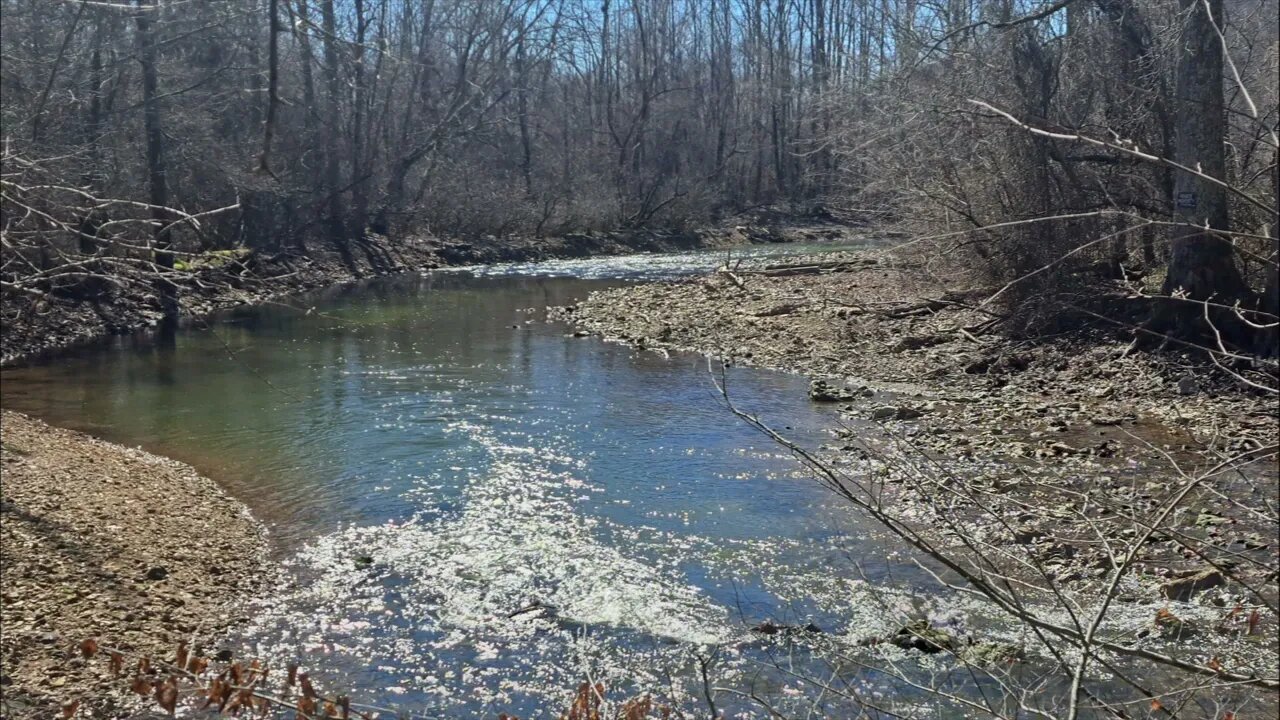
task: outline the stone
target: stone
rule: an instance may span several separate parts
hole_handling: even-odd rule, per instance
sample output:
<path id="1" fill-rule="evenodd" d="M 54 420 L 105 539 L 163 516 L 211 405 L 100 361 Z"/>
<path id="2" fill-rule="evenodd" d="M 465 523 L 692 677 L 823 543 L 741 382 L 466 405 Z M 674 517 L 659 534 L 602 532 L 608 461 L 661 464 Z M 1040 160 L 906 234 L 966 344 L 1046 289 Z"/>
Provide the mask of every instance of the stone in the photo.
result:
<path id="1" fill-rule="evenodd" d="M 1179 395 L 1188 396 L 1197 394 L 1200 390 L 1199 385 L 1194 376 L 1188 373 L 1181 376 L 1177 382 L 1176 390 Z"/>
<path id="2" fill-rule="evenodd" d="M 848 401 L 855 398 L 855 393 L 848 388 L 833 381 L 821 379 L 811 381 L 808 394 L 811 401 L 818 402 L 835 402 Z"/>
<path id="3" fill-rule="evenodd" d="M 1008 665 L 1023 659 L 1023 652 L 1018 646 L 1006 643 L 987 641 L 981 641 L 965 647 L 960 654 L 962 659 L 969 663 L 983 667 L 992 667 L 1002 665 Z"/>
<path id="4" fill-rule="evenodd" d="M 871 413 L 871 419 L 876 420 L 910 420 L 918 418 L 925 414 L 922 410 L 908 406 L 895 406 L 885 405 L 874 408 Z"/>
<path id="5" fill-rule="evenodd" d="M 1184 577 L 1172 580 L 1161 585 L 1161 593 L 1165 598 L 1184 602 L 1189 601 L 1199 592 L 1224 585 L 1226 581 L 1225 577 L 1216 569 L 1209 569 Z"/>
<path id="6" fill-rule="evenodd" d="M 898 630 L 896 634 L 889 639 L 889 643 L 904 649 L 913 649 L 928 653 L 937 653 L 946 650 L 953 651 L 956 647 L 956 640 L 950 633 L 935 627 L 928 620 L 918 620 L 909 623 Z"/>

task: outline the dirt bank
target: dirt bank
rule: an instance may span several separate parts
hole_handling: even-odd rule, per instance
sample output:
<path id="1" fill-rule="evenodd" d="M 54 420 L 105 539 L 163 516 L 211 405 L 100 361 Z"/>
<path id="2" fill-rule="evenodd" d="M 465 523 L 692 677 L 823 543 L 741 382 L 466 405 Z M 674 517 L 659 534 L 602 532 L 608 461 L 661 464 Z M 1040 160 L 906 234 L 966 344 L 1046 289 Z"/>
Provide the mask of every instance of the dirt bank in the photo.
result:
<path id="1" fill-rule="evenodd" d="M 746 217 L 741 224 L 688 232 L 642 230 L 573 234 L 558 238 L 488 237 L 465 241 L 422 237 L 403 238 L 392 242 L 375 235 L 351 244 L 346 253 L 318 245 L 303 253 L 284 251 L 226 252 L 184 258 L 174 278 L 183 317 L 192 320 L 232 306 L 249 304 L 330 285 L 382 275 L 450 266 L 645 252 L 662 252 L 820 238 L 843 228 L 811 219 L 770 218 L 766 221 Z M 108 335 L 126 333 L 156 325 L 161 317 L 160 304 L 151 278 L 115 275 L 109 280 L 92 277 L 33 294 L 5 291 L 0 302 L 4 328 L 0 365 L 8 365 Z"/>
<path id="2" fill-rule="evenodd" d="M 945 285 L 922 271 L 912 259 L 871 251 L 790 259 L 782 266 L 749 265 L 686 281 L 644 284 L 598 292 L 579 304 L 551 314 L 586 331 L 642 348 L 691 350 L 727 359 L 729 363 L 783 369 L 810 375 L 814 400 L 839 403 L 843 420 L 824 456 L 852 476 L 886 483 L 895 514 L 934 523 L 936 494 L 953 494 L 964 509 L 951 534 L 970 533 L 993 548 L 1013 548 L 1045 567 L 1049 576 L 1087 592 L 1097 589 L 1109 566 L 1096 539 L 1100 516 L 1119 538 L 1143 536 L 1142 518 L 1154 513 L 1189 476 L 1235 457 L 1231 473 L 1216 471 L 1171 518 L 1172 532 L 1152 537 L 1134 565 L 1142 582 L 1126 598 L 1159 602 L 1179 593 L 1178 579 L 1211 572 L 1220 559 L 1274 599 L 1276 552 L 1275 508 L 1277 419 L 1273 396 L 1257 393 L 1192 356 L 1127 352 L 1121 334 L 1022 341 L 1000 334 L 993 308 L 978 306 L 985 294 Z M 1217 603 L 1258 602 L 1238 585 L 1223 584 L 1197 598 Z"/>
<path id="3" fill-rule="evenodd" d="M 235 620 L 236 606 L 265 578 L 264 533 L 242 505 L 184 464 L 47 425 L 23 415 L 5 411 L 2 416 L 0 536 L 0 578 L 4 706 L 0 715 L 10 718 L 60 718 L 57 708 L 68 701 L 83 700 L 79 718 L 115 708 L 122 681 L 111 678 L 105 660 L 84 661 L 68 651 L 90 636 L 101 636 L 103 644 L 168 658 L 182 639 L 206 645 Z"/>

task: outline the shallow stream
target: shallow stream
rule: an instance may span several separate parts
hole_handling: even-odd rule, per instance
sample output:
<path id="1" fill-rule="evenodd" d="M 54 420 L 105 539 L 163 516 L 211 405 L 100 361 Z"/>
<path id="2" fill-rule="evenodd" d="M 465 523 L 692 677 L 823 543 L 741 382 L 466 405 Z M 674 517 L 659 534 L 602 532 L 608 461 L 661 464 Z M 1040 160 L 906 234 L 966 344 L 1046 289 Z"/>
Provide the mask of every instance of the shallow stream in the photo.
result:
<path id="1" fill-rule="evenodd" d="M 323 690 L 423 717 L 560 717 L 582 682 L 599 683 L 612 705 L 646 694 L 690 717 L 852 717 L 888 698 L 897 712 L 917 703 L 922 717 L 965 717 L 967 708 L 917 691 L 922 683 L 978 691 L 992 701 L 1007 697 L 1004 688 L 945 658 L 867 642 L 888 637 L 912 619 L 925 618 L 956 636 L 1033 649 L 1036 640 L 978 601 L 944 591 L 903 552 L 820 487 L 790 455 L 729 412 L 705 357 L 634 350 L 546 322 L 546 307 L 573 303 L 597 288 L 710 270 L 727 259 L 721 251 L 489 266 L 378 279 L 226 314 L 163 345 L 145 336 L 114 339 L 43 364 L 3 370 L 4 405 L 61 425 L 186 461 L 220 482 L 267 524 L 281 580 L 252 606 L 224 648 L 273 663 L 300 661 Z M 833 428 L 873 445 L 890 439 L 883 430 L 809 401 L 805 377 L 734 367 L 725 375 L 733 402 L 808 448 L 833 442 Z M 1163 643 L 1150 634 L 1159 600 L 1118 604 L 1103 630 L 1123 642 Z M 1009 667 L 1049 708 L 1066 696 L 1064 680 L 1032 659 Z M 1203 628 L 1218 622 L 1219 608 L 1181 603 L 1178 616 Z M 734 255 L 812 253 L 822 247 L 772 246 L 733 250 Z M 1097 691 L 1120 698 L 1125 687 L 1101 674 Z M 1196 646 L 1227 648 L 1230 636 L 1205 633 Z M 1134 480 L 1157 476 L 1135 463 Z M 855 462 L 846 472 L 876 472 Z"/>
<path id="2" fill-rule="evenodd" d="M 615 699 L 649 691 L 674 704 L 703 707 L 709 690 L 722 711 L 751 707 L 740 691 L 796 696 L 787 673 L 810 662 L 749 629 L 764 620 L 800 626 L 810 623 L 837 637 L 881 631 L 885 613 L 873 602 L 858 603 L 859 588 L 884 577 L 909 585 L 916 580 L 908 566 L 888 560 L 894 548 L 873 538 L 786 453 L 729 413 L 701 356 L 637 352 L 544 322 L 546 306 L 570 303 L 608 284 L 707 270 L 724 260 L 724 251 L 500 266 L 380 279 L 225 315 L 210 326 L 181 332 L 170 349 L 143 338 L 121 339 L 42 365 L 4 371 L 6 407 L 186 461 L 222 483 L 267 524 L 287 581 L 255 608 L 250 626 L 228 643 L 256 656 L 301 659 L 323 687 L 430 716 L 520 715 L 556 717 L 581 681 L 601 682 Z M 829 440 L 835 411 L 807 401 L 805 378 L 757 369 L 731 369 L 728 378 L 734 402 L 810 446 Z M 754 253 L 813 252 L 813 247 L 748 249 Z M 879 685 L 856 673 L 840 677 L 841 683 Z"/>

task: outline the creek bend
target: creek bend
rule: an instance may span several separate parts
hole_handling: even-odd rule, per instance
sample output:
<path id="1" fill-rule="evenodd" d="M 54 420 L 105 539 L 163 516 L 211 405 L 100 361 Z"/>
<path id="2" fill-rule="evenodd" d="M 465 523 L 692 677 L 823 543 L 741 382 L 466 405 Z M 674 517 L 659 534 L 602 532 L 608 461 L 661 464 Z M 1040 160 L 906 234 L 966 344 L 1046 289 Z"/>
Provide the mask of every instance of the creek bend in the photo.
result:
<path id="1" fill-rule="evenodd" d="M 880 598 L 860 601 L 869 581 L 887 578 L 908 585 L 925 581 L 811 479 L 791 456 L 726 411 L 701 356 L 638 352 L 542 322 L 547 306 L 571 303 L 592 290 L 620 282 L 706 270 L 725 258 L 721 252 L 513 265 L 379 279 L 227 314 L 203 329 L 184 330 L 169 349 L 143 339 L 120 339 L 43 364 L 4 371 L 6 407 L 188 462 L 224 485 L 270 527 L 274 554 L 285 569 L 283 587 L 251 608 L 251 625 L 227 643 L 239 653 L 278 659 L 298 657 L 324 686 L 426 715 L 515 714 L 552 717 L 587 676 L 623 696 L 646 691 L 695 704 L 701 689 L 698 664 L 711 657 L 715 684 L 786 693 L 788 678 L 773 669 L 777 651 L 748 630 L 761 620 L 816 626 L 850 640 L 885 631 Z M 737 367 L 728 372 L 735 403 L 811 447 L 829 440 L 835 412 L 807 401 L 804 377 Z M 748 708 L 743 698 L 721 693 L 720 709 Z"/>

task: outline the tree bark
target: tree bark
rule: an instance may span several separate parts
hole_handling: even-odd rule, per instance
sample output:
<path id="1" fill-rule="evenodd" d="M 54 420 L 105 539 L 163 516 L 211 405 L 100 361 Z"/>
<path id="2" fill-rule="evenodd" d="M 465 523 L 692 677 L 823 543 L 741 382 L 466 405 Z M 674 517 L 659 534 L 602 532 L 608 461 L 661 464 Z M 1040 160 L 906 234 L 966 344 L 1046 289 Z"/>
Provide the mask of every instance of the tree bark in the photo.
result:
<path id="1" fill-rule="evenodd" d="M 325 187 L 327 194 L 329 238 L 346 256 L 346 233 L 343 213 L 339 139 L 341 92 L 339 76 L 334 0 L 322 0 L 321 5 L 327 103 L 327 114 L 324 131 L 326 143 L 325 156 Z"/>
<path id="2" fill-rule="evenodd" d="M 268 74 L 268 103 L 263 133 L 263 148 L 259 161 L 259 170 L 270 175 L 270 153 L 276 124 L 277 110 L 279 103 L 279 65 L 278 38 L 280 30 L 279 21 L 279 0 L 269 0 L 269 13 Z"/>
<path id="3" fill-rule="evenodd" d="M 146 161 L 148 170 L 149 194 L 153 227 L 154 262 L 160 270 L 155 285 L 160 300 L 162 313 L 161 333 L 170 333 L 177 326 L 178 310 L 175 285 L 164 275 L 174 269 L 174 257 L 170 250 L 169 226 L 172 220 L 164 209 L 168 206 L 167 172 L 165 161 L 162 117 L 158 100 L 158 79 L 156 65 L 156 45 L 152 23 L 153 16 L 158 10 L 154 0 L 137 0 L 138 11 L 135 16 L 139 45 L 139 58 L 142 69 L 143 105 Z"/>
<path id="4" fill-rule="evenodd" d="M 1213 23 L 1222 19 L 1223 0 L 1180 0 L 1185 19 L 1182 51 L 1177 70 L 1174 161 L 1221 181 L 1227 177 L 1225 148 L 1226 130 L 1222 47 Z M 1233 246 L 1220 232 L 1230 230 L 1227 189 L 1184 171 L 1175 171 L 1172 203 L 1174 220 L 1182 224 L 1173 228 L 1171 238 L 1171 256 L 1164 288 L 1165 295 L 1181 291 L 1191 299 L 1230 302 L 1247 299 L 1249 292 L 1235 263 Z M 1199 307 L 1189 305 L 1176 311 L 1184 317 L 1204 315 Z"/>

